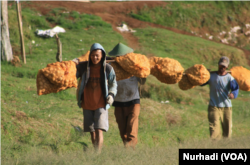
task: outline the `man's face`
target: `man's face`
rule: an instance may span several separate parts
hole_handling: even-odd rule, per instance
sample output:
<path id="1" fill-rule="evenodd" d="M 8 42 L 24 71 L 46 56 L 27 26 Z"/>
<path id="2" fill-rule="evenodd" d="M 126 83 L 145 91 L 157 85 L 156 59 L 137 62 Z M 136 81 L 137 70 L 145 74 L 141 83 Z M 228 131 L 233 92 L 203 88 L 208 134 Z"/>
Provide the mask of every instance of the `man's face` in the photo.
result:
<path id="1" fill-rule="evenodd" d="M 219 65 L 219 69 L 218 69 L 220 73 L 224 73 L 226 71 L 227 67 L 223 65 Z"/>
<path id="2" fill-rule="evenodd" d="M 102 56 L 102 51 L 100 50 L 96 50 L 92 51 L 92 52 L 90 56 L 91 60 L 93 64 L 99 64 L 101 62 Z"/>

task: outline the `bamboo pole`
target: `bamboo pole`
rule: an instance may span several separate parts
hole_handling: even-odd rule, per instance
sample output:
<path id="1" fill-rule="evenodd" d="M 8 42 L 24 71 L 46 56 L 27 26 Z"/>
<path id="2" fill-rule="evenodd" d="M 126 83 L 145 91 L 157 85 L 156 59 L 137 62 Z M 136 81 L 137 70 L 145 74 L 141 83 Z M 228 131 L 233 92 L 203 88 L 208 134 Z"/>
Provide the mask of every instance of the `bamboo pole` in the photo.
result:
<path id="1" fill-rule="evenodd" d="M 117 61 L 114 60 L 106 60 L 106 63 L 115 62 Z"/>
<path id="2" fill-rule="evenodd" d="M 22 58 L 25 65 L 26 63 L 26 58 L 25 51 L 24 40 L 23 33 L 22 24 L 21 9 L 21 5 L 19 1 L 19 0 L 16 1 L 17 7 L 17 13 L 19 28 L 20 36 L 21 48 Z"/>

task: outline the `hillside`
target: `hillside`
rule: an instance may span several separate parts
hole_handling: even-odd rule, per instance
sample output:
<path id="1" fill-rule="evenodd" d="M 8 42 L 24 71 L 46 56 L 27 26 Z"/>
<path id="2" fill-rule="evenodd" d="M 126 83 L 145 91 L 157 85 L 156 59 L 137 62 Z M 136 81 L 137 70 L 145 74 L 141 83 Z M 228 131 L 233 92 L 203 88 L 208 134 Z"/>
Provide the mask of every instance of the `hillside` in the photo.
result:
<path id="1" fill-rule="evenodd" d="M 67 61 L 80 56 L 88 51 L 93 42 L 100 42 L 108 53 L 119 41 L 134 48 L 135 52 L 151 56 L 168 57 L 178 60 L 185 69 L 195 64 L 202 64 L 211 69 L 216 71 L 218 58 L 223 55 L 229 56 L 231 60 L 231 66 L 240 65 L 250 69 L 248 49 L 240 48 L 198 37 L 186 30 L 178 27 L 170 27 L 153 21 L 145 22 L 134 18 L 136 14 L 143 15 L 143 10 L 149 10 L 150 16 L 155 17 L 157 13 L 155 8 L 170 4 L 169 2 L 92 2 L 88 3 L 80 2 L 22 2 L 22 12 L 27 65 L 21 63 L 15 66 L 7 62 L 1 61 L 1 160 L 3 164 L 83 164 L 121 164 L 131 158 L 128 163 L 133 164 L 178 164 L 178 148 L 249 148 L 250 122 L 250 92 L 240 91 L 238 99 L 233 100 L 233 137 L 230 141 L 224 140 L 216 142 L 209 141 L 209 134 L 207 116 L 207 106 L 209 99 L 209 86 L 195 88 L 187 91 L 180 90 L 177 84 L 169 85 L 161 83 L 153 76 L 149 76 L 145 85 L 141 87 L 141 111 L 139 119 L 139 140 L 137 149 L 133 152 L 123 149 L 114 115 L 114 108 L 109 109 L 109 118 L 110 130 L 104 134 L 104 150 L 99 156 L 95 156 L 90 139 L 90 135 L 82 133 L 83 121 L 82 110 L 76 106 L 75 87 L 61 92 L 38 96 L 36 92 L 36 77 L 38 70 L 44 68 L 49 63 L 56 62 L 57 47 L 55 38 L 42 38 L 35 34 L 36 29 L 48 29 L 58 25 L 66 28 L 66 33 L 60 33 L 59 36 L 62 43 L 63 60 Z M 20 47 L 15 5 L 12 1 L 9 5 L 9 22 L 11 43 L 15 55 L 20 57 Z M 115 27 L 122 22 L 126 23 L 136 31 L 135 33 L 121 33 Z M 245 11 L 249 12 L 249 8 L 243 7 Z M 204 5 L 214 6 L 208 3 Z M 170 103 L 160 103 L 167 101 Z M 195 3 L 191 4 L 200 5 Z"/>

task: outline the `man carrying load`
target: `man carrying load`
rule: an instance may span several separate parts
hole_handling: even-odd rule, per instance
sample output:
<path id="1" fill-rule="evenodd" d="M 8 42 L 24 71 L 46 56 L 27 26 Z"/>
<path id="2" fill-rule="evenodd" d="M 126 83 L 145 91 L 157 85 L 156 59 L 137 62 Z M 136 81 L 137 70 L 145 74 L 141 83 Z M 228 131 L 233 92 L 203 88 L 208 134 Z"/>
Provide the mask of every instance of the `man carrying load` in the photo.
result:
<path id="1" fill-rule="evenodd" d="M 134 148 L 137 143 L 138 127 L 138 119 L 140 111 L 140 98 L 138 90 L 138 81 L 140 84 L 144 84 L 146 80 L 146 78 L 140 78 L 133 76 L 131 77 L 123 80 L 117 81 L 117 95 L 115 96 L 113 105 L 115 108 L 115 113 L 116 121 L 118 124 L 120 135 L 125 147 L 130 147 Z M 118 43 L 109 54 L 111 56 L 120 56 L 133 52 L 133 49 L 132 49 L 121 43 Z"/>
<path id="2" fill-rule="evenodd" d="M 203 86 L 209 84 L 210 88 L 210 99 L 208 109 L 208 117 L 209 123 L 210 137 L 215 140 L 220 138 L 221 137 L 220 128 L 220 123 L 221 121 L 223 132 L 223 137 L 228 138 L 232 137 L 231 136 L 232 130 L 232 104 L 230 99 L 234 99 L 237 98 L 239 89 L 238 83 L 236 81 L 226 70 L 228 68 L 229 64 L 229 58 L 225 56 L 221 57 L 218 63 L 218 71 L 215 73 L 211 73 L 210 78 L 208 82 L 202 85 Z"/>
<path id="3" fill-rule="evenodd" d="M 108 117 L 108 110 L 110 106 L 113 102 L 115 96 L 117 92 L 117 88 L 116 77 L 114 70 L 109 64 L 106 64 L 106 53 L 103 47 L 99 43 L 95 43 L 90 47 L 89 60 L 87 61 L 79 62 L 78 58 L 73 60 L 77 65 L 76 66 L 77 70 L 76 77 L 80 79 L 78 86 L 77 95 L 78 104 L 79 108 L 83 108 L 84 124 L 84 132 L 90 132 L 92 142 L 96 150 L 100 152 L 103 144 L 103 131 L 107 132 L 109 128 Z"/>

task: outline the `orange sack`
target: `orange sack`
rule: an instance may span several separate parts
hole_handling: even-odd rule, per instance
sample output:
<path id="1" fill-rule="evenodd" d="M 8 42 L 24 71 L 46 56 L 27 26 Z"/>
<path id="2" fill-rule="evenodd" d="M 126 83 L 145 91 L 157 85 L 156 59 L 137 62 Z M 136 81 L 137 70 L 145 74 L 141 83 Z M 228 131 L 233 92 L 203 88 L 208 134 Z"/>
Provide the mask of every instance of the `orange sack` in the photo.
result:
<path id="1" fill-rule="evenodd" d="M 74 62 L 72 61 L 62 61 L 64 62 L 59 62 L 48 64 L 46 68 L 42 69 L 39 70 L 37 77 L 37 94 L 40 95 L 52 93 L 56 93 L 62 90 L 73 87 L 77 87 L 76 70 L 76 66 Z"/>
<path id="2" fill-rule="evenodd" d="M 79 57 L 78 58 L 79 62 L 86 61 L 90 60 L 89 59 L 89 55 L 90 51 L 87 52 L 87 53 Z"/>
<path id="3" fill-rule="evenodd" d="M 189 68 L 185 71 L 186 76 L 187 74 L 188 79 L 191 83 L 192 85 L 193 83 L 193 86 L 201 85 L 207 82 L 210 78 L 210 73 L 206 68 L 206 67 L 200 64 L 197 64 Z"/>
<path id="4" fill-rule="evenodd" d="M 179 82 L 181 80 L 184 69 L 178 61 L 170 58 L 152 57 L 148 60 L 150 61 L 151 74 L 155 76 L 158 80 L 164 83 L 170 84 L 174 84 Z"/>
<path id="5" fill-rule="evenodd" d="M 43 74 L 42 70 L 40 69 L 37 75 L 36 86 L 37 84 L 37 94 L 39 95 L 43 95 L 51 93 L 56 93 L 62 90 L 64 90 L 68 88 L 66 87 L 60 87 L 56 85 L 51 83 L 48 78 L 46 78 Z"/>
<path id="6" fill-rule="evenodd" d="M 188 79 L 187 75 L 183 75 L 181 80 L 179 81 L 178 85 L 180 89 L 185 90 L 191 89 L 195 87 L 192 83 L 191 85 L 191 83 Z"/>
<path id="7" fill-rule="evenodd" d="M 133 53 L 128 53 L 128 54 L 121 56 L 115 58 L 115 60 L 124 70 L 128 72 L 132 75 L 137 76 L 135 77 L 146 78 L 150 73 L 150 66 L 148 58 L 144 55 Z"/>
<path id="8" fill-rule="evenodd" d="M 112 63 L 111 64 L 111 65 L 113 68 L 115 72 L 116 76 L 116 81 L 117 81 L 129 78 L 133 75 L 123 69 L 118 63 L 114 62 Z"/>
<path id="9" fill-rule="evenodd" d="M 241 66 L 234 66 L 236 67 L 232 67 L 231 70 L 230 68 L 231 74 L 235 79 L 239 85 L 239 88 L 244 91 L 250 91 L 250 70 L 247 69 Z"/>

